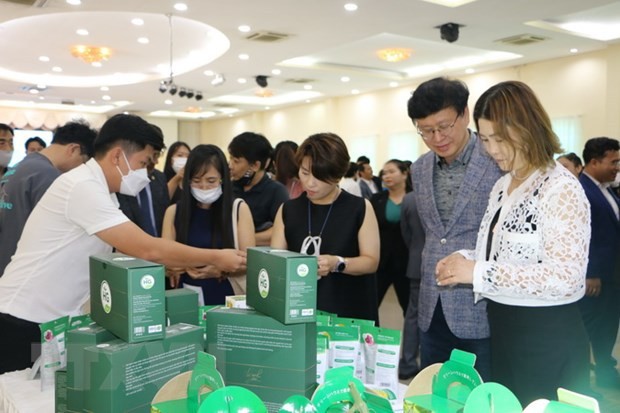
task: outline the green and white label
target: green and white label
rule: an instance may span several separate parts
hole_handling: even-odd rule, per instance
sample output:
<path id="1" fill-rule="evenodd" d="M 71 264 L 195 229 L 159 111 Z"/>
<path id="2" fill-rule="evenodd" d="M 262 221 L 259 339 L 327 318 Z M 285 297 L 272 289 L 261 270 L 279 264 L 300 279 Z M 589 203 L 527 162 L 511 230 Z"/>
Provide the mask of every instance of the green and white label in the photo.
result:
<path id="1" fill-rule="evenodd" d="M 151 275 L 146 275 L 141 278 L 140 283 L 141 287 L 146 290 L 148 290 L 152 288 L 155 284 L 155 280 L 153 276 Z"/>
<path id="2" fill-rule="evenodd" d="M 303 277 L 307 276 L 309 272 L 309 268 L 308 265 L 304 264 L 302 264 L 297 267 L 297 275 L 301 277 Z"/>
<path id="3" fill-rule="evenodd" d="M 269 276 L 266 270 L 262 268 L 259 272 L 258 279 L 258 285 L 259 293 L 262 298 L 266 298 L 269 294 L 269 290 L 270 286 L 269 281 Z"/>
<path id="4" fill-rule="evenodd" d="M 110 287 L 107 281 L 103 280 L 101 284 L 100 291 L 101 304 L 105 313 L 108 314 L 111 312 L 112 304 L 112 300 Z"/>

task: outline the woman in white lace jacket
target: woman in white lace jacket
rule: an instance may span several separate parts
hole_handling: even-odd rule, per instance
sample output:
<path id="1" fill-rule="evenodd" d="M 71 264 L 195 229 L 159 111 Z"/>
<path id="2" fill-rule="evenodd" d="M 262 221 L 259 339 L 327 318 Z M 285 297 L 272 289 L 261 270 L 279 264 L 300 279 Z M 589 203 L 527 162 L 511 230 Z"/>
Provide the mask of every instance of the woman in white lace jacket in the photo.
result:
<path id="1" fill-rule="evenodd" d="M 503 384 L 513 391 L 524 405 L 538 398 L 556 399 L 557 386 L 580 392 L 589 392 L 589 348 L 582 320 L 576 303 L 584 294 L 590 234 L 590 215 L 589 204 L 580 184 L 566 169 L 552 159 L 561 149 L 557 136 L 553 133 L 548 115 L 530 88 L 521 82 L 510 81 L 494 85 L 482 95 L 475 106 L 474 117 L 480 137 L 487 151 L 507 174 L 500 178 L 493 188 L 485 215 L 481 223 L 475 251 L 460 251 L 445 258 L 436 265 L 437 285 L 472 284 L 477 299 L 488 298 L 488 312 L 491 336 L 492 380 Z"/>

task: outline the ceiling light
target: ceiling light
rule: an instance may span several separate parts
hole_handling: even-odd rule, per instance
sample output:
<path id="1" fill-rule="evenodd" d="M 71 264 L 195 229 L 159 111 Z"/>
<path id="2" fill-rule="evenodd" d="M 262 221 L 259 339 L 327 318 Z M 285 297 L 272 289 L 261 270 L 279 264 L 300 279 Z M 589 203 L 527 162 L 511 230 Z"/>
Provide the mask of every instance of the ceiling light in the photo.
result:
<path id="1" fill-rule="evenodd" d="M 237 81 L 238 83 L 243 84 L 247 83 L 247 79 L 243 78 L 238 78 Z"/>
<path id="2" fill-rule="evenodd" d="M 102 100 L 107 101 L 111 100 L 111 97 L 108 95 L 104 95 L 103 97 L 102 95 Z"/>
<path id="3" fill-rule="evenodd" d="M 568 51 L 570 51 L 570 53 L 578 53 L 578 49 L 576 48 L 572 48 Z"/>
<path id="4" fill-rule="evenodd" d="M 311 101 L 312 100 L 308 99 L 304 101 L 307 103 L 310 103 Z"/>
<path id="5" fill-rule="evenodd" d="M 40 90 L 44 90 L 48 87 L 44 84 L 37 84 L 36 88 Z"/>
<path id="6" fill-rule="evenodd" d="M 62 68 L 58 66 L 54 66 L 52 69 L 52 71 L 57 72 L 62 72 L 63 70 Z"/>
<path id="7" fill-rule="evenodd" d="M 197 91 L 196 94 L 195 99 L 198 101 L 202 100 L 203 98 L 202 92 L 201 91 Z"/>
<path id="8" fill-rule="evenodd" d="M 169 92 L 171 95 L 175 95 L 176 94 L 178 89 L 176 85 L 177 84 L 171 83 L 169 86 Z"/>
<path id="9" fill-rule="evenodd" d="M 391 87 L 395 87 L 399 86 L 399 83 L 394 81 L 393 81 L 389 83 L 390 88 Z"/>
<path id="10" fill-rule="evenodd" d="M 274 75 L 279 75 L 281 74 L 281 70 L 279 69 L 274 69 L 270 72 Z"/>
<path id="11" fill-rule="evenodd" d="M 187 90 L 186 98 L 187 97 L 189 99 L 193 98 L 195 93 L 194 92 L 192 89 L 191 89 Z"/>
<path id="12" fill-rule="evenodd" d="M 146 37 L 140 37 L 137 39 L 138 43 L 144 44 L 148 44 L 149 43 L 149 39 Z"/>
<path id="13" fill-rule="evenodd" d="M 71 54 L 75 57 L 82 59 L 86 63 L 99 62 L 103 60 L 108 60 L 111 55 L 111 50 L 107 47 L 90 46 L 82 45 L 76 45 L 71 47 Z"/>
<path id="14" fill-rule="evenodd" d="M 202 73 L 206 76 L 213 76 L 216 74 L 211 70 L 206 70 Z"/>
<path id="15" fill-rule="evenodd" d="M 467 68 L 465 71 L 466 74 L 471 74 L 475 73 L 475 69 L 471 68 Z"/>
<path id="16" fill-rule="evenodd" d="M 225 82 L 225 78 L 223 75 L 219 74 L 215 74 L 213 80 L 211 81 L 211 85 L 214 86 L 218 86 L 224 83 Z"/>
<path id="17" fill-rule="evenodd" d="M 377 51 L 377 56 L 381 59 L 388 62 L 392 63 L 399 62 L 409 59 L 411 55 L 412 50 L 405 48 L 388 48 L 382 49 Z"/>
<path id="18" fill-rule="evenodd" d="M 269 106 L 265 106 L 265 110 L 269 110 L 271 108 Z"/>
<path id="19" fill-rule="evenodd" d="M 304 85 L 304 89 L 306 90 L 310 90 L 314 87 L 313 86 L 309 84 L 305 84 L 307 85 Z"/>
<path id="20" fill-rule="evenodd" d="M 94 67 L 95 67 L 99 68 L 102 67 L 102 63 L 100 62 L 93 62 L 90 64 Z"/>
<path id="21" fill-rule="evenodd" d="M 76 34 L 80 35 L 81 36 L 88 36 L 89 34 L 88 30 L 84 29 L 78 29 L 77 31 L 76 29 Z"/>
<path id="22" fill-rule="evenodd" d="M 347 76 L 342 76 L 340 80 L 342 81 L 340 82 L 345 82 L 345 83 L 350 81 L 350 78 Z"/>
<path id="23" fill-rule="evenodd" d="M 50 60 L 51 59 L 47 56 L 41 55 L 43 56 L 39 56 L 38 60 L 42 62 L 49 62 Z"/>
<path id="24" fill-rule="evenodd" d="M 39 100 L 45 100 L 45 97 L 43 96 L 39 96 Z"/>
<path id="25" fill-rule="evenodd" d="M 40 91 L 39 90 L 35 88 L 31 88 L 29 91 L 30 94 L 35 94 L 33 95 L 39 94 Z"/>
<path id="26" fill-rule="evenodd" d="M 188 7 L 187 4 L 183 3 L 177 3 L 174 5 L 174 9 L 178 11 L 187 11 Z"/>
<path id="27" fill-rule="evenodd" d="M 455 8 L 472 2 L 477 1 L 478 0 L 422 0 L 424 1 L 435 4 L 447 7 Z"/>
<path id="28" fill-rule="evenodd" d="M 173 101 L 169 99 L 167 99 L 163 102 L 167 105 L 172 105 L 173 103 Z"/>
<path id="29" fill-rule="evenodd" d="M 268 85 L 268 77 L 263 75 L 259 75 L 255 77 L 255 78 L 257 85 L 261 87 L 262 88 L 266 88 Z"/>
<path id="30" fill-rule="evenodd" d="M 238 57 L 240 60 L 247 60 L 249 59 L 249 55 L 244 53 L 241 54 L 239 54 Z"/>
<path id="31" fill-rule="evenodd" d="M 251 27 L 247 25 L 240 25 L 238 28 L 239 31 L 242 32 L 246 33 L 251 31 Z"/>
<path id="32" fill-rule="evenodd" d="M 167 91 L 168 87 L 168 85 L 166 81 L 162 80 L 160 83 L 158 90 L 162 93 L 165 93 Z"/>
<path id="33" fill-rule="evenodd" d="M 67 3 L 71 5 L 81 5 L 81 0 L 66 0 L 66 4 Z"/>
<path id="34" fill-rule="evenodd" d="M 272 96 L 273 96 L 273 92 L 270 89 L 266 88 L 261 88 L 259 89 L 258 89 L 253 93 L 257 96 L 261 98 L 268 98 Z"/>
<path id="35" fill-rule="evenodd" d="M 100 87 L 100 91 L 109 91 L 109 87 L 105 86 L 101 86 L 103 87 Z"/>
<path id="36" fill-rule="evenodd" d="M 360 93 L 361 92 L 357 89 L 354 89 L 350 92 L 355 95 Z"/>
<path id="37" fill-rule="evenodd" d="M 135 18 L 131 20 L 131 22 L 133 25 L 140 26 L 144 25 L 144 20 L 140 18 Z"/>
<path id="38" fill-rule="evenodd" d="M 344 5 L 345 10 L 350 11 L 356 11 L 358 8 L 357 4 L 353 3 L 348 3 Z"/>

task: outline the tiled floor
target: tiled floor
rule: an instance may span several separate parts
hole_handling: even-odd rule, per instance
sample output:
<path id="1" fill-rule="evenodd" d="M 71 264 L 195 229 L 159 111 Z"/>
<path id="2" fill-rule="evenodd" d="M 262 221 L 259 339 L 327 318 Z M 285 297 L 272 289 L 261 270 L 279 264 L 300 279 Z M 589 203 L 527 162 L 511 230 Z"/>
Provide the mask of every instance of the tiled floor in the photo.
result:
<path id="1" fill-rule="evenodd" d="M 402 312 L 396 298 L 393 288 L 390 288 L 387 293 L 379 309 L 381 326 L 396 329 L 402 329 L 402 325 L 403 321 Z M 600 403 L 601 413 L 620 413 L 620 390 L 613 390 L 598 388 L 593 384 L 593 389 L 601 394 L 605 397 Z M 620 335 L 616 344 L 614 354 L 616 359 L 620 361 Z"/>

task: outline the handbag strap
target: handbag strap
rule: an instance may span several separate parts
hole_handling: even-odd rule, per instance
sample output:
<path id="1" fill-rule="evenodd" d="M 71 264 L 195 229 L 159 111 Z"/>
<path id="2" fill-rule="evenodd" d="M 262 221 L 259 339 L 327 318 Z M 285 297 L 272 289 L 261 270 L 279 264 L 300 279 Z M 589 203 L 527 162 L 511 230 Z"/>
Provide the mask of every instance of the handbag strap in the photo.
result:
<path id="1" fill-rule="evenodd" d="M 238 220 L 240 204 L 245 201 L 240 198 L 236 198 L 233 203 L 232 220 L 232 225 L 234 244 L 234 248 L 239 250 L 238 229 L 237 231 L 238 225 Z"/>

